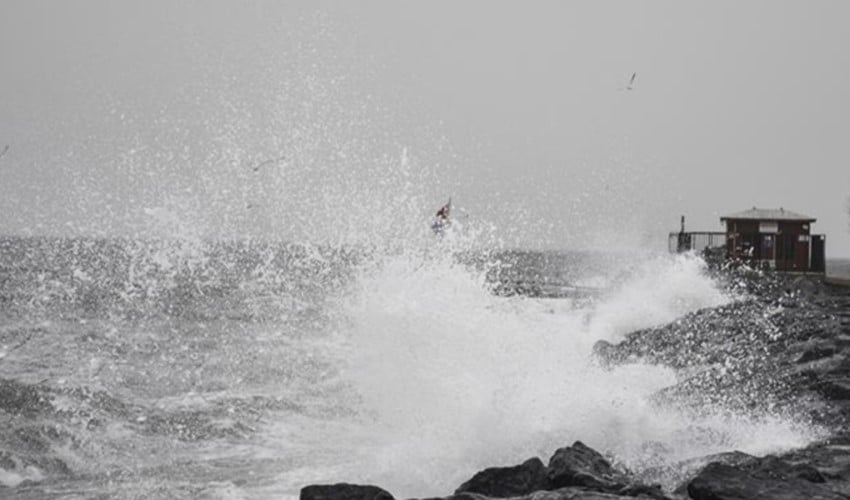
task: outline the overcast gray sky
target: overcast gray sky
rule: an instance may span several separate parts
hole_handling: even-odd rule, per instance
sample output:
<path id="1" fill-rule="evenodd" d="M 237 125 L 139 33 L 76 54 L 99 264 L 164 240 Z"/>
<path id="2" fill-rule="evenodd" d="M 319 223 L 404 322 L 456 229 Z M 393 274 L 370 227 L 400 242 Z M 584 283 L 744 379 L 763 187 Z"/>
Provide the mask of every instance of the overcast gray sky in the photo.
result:
<path id="1" fill-rule="evenodd" d="M 850 29 L 849 1 L 420 2 L 76 1 L 4 0 L 0 5 L 0 143 L 11 147 L 0 160 L 0 233 L 189 234 L 204 236 L 272 235 L 287 239 L 342 239 L 365 232 L 410 230 L 433 213 L 449 194 L 470 220 L 488 220 L 509 244 L 551 247 L 584 247 L 615 243 L 663 248 L 684 213 L 690 229 L 721 230 L 719 216 L 752 207 L 782 207 L 818 218 L 813 230 L 827 234 L 828 256 L 850 256 L 850 145 Z M 638 73 L 632 90 L 624 90 L 633 71 Z"/>

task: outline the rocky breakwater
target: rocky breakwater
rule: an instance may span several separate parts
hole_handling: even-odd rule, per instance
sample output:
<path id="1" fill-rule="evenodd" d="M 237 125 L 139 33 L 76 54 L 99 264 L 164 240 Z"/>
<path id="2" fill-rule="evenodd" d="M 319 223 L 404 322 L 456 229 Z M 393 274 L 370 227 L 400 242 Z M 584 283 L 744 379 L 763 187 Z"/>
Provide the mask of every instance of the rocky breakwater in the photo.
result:
<path id="1" fill-rule="evenodd" d="M 677 370 L 681 382 L 655 395 L 659 402 L 699 409 L 709 407 L 765 415 L 785 415 L 823 431 L 824 438 L 804 448 L 776 456 L 754 457 L 737 451 L 706 457 L 668 468 L 667 479 L 674 477 L 680 485 L 670 494 L 682 498 L 705 499 L 786 499 L 850 498 L 850 308 L 850 288 L 825 284 L 814 278 L 763 274 L 742 270 L 720 272 L 718 276 L 739 299 L 727 305 L 694 312 L 666 326 L 634 332 L 617 344 L 598 342 L 594 349 L 597 358 L 604 364 L 649 363 L 665 365 Z"/>
<path id="2" fill-rule="evenodd" d="M 724 306 L 697 311 L 665 326 L 633 332 L 616 344 L 600 341 L 593 352 L 602 365 L 614 366 L 632 363 L 651 363 L 672 367 L 679 375 L 679 382 L 655 395 L 658 404 L 673 405 L 698 412 L 705 408 L 789 416 L 825 431 L 823 440 L 778 456 L 757 457 L 736 451 L 698 458 L 644 472 L 638 477 L 611 464 L 603 455 L 580 442 L 557 450 L 546 465 L 537 457 L 514 466 L 483 469 L 446 498 L 483 500 L 487 498 L 518 498 L 542 500 L 642 498 L 714 500 L 739 499 L 850 499 L 850 301 L 850 288 L 828 285 L 811 278 L 768 275 L 742 270 L 725 270 L 717 276 L 738 299 Z M 306 486 L 301 492 L 302 500 L 392 499 L 391 493 L 374 486 L 341 484 Z"/>

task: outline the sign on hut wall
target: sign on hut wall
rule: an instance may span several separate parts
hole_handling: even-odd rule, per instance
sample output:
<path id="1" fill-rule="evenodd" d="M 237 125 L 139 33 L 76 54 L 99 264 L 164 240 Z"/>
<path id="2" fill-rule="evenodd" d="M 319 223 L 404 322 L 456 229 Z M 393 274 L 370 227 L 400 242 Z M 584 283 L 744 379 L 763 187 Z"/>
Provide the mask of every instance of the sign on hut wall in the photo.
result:
<path id="1" fill-rule="evenodd" d="M 778 232 L 778 222 L 759 222 L 759 233 L 765 233 L 774 234 Z"/>

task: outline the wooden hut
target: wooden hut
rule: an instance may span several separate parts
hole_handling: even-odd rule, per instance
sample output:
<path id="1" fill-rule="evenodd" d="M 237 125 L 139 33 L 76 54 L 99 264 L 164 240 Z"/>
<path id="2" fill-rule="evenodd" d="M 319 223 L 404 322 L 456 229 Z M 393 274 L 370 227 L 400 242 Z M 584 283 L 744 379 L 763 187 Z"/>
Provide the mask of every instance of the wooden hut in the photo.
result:
<path id="1" fill-rule="evenodd" d="M 753 267 L 768 268 L 784 272 L 821 273 L 825 272 L 825 235 L 811 235 L 811 224 L 817 222 L 815 218 L 790 211 L 783 208 L 775 209 L 754 208 L 721 217 L 720 220 L 726 229 L 725 233 L 709 232 L 685 232 L 684 227 L 684 218 L 680 232 L 670 234 L 671 251 L 696 251 L 721 257 L 725 254 L 725 259 L 745 262 Z M 723 253 L 717 256 L 717 250 Z"/>
<path id="2" fill-rule="evenodd" d="M 825 237 L 821 235 L 811 236 L 811 224 L 815 222 L 815 218 L 783 209 L 764 209 L 754 208 L 721 217 L 721 222 L 726 224 L 726 258 L 741 260 L 783 271 L 800 272 L 823 272 Z"/>

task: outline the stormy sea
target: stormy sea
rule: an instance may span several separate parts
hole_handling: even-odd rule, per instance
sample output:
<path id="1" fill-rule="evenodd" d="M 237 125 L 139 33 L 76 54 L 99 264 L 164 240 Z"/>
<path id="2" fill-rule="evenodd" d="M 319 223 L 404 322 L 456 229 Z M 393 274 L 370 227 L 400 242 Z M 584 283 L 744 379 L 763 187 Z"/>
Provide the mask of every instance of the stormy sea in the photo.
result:
<path id="1" fill-rule="evenodd" d="M 473 249 L 438 240 L 414 248 L 339 247 L 251 240 L 235 241 L 6 237 L 0 239 L 0 494 L 4 498 L 291 498 L 307 485 L 342 482 L 380 485 L 399 497 L 446 495 L 480 469 L 552 454 L 556 449 L 579 439 L 634 475 L 671 490 L 691 459 L 732 451 L 761 455 L 799 449 L 829 436 L 831 430 L 798 405 L 782 403 L 776 384 L 693 385 L 670 391 L 707 373 L 732 373 L 746 365 L 745 382 L 772 377 L 768 363 L 736 364 L 715 358 L 737 337 L 778 339 L 771 317 L 780 309 L 744 307 L 752 291 L 719 278 L 698 256 L 648 253 L 614 254 Z M 681 323 L 681 318 L 719 310 L 726 323 L 694 322 L 686 344 L 668 339 L 643 349 L 640 363 L 610 353 L 632 333 Z M 746 359 L 767 359 L 771 352 L 752 346 Z M 714 342 L 693 341 L 701 328 Z"/>

